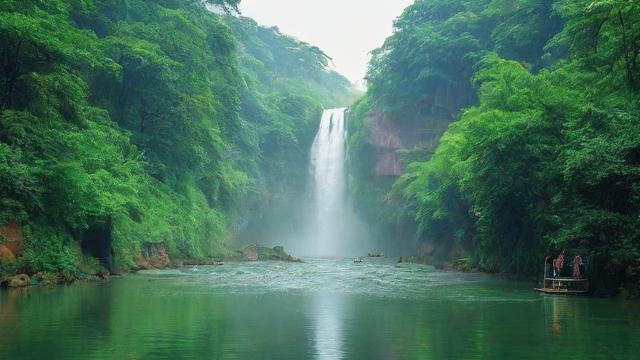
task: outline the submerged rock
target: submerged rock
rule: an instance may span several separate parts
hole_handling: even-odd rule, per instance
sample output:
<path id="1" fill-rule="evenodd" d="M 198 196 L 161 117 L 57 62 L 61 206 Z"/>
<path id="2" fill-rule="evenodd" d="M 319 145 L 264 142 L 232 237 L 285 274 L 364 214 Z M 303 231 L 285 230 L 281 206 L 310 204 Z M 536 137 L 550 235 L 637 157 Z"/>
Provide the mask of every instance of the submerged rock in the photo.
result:
<path id="1" fill-rule="evenodd" d="M 25 274 L 21 274 L 14 276 L 9 279 L 8 286 L 12 288 L 17 288 L 26 287 L 30 285 L 31 285 L 31 280 L 29 276 Z"/>

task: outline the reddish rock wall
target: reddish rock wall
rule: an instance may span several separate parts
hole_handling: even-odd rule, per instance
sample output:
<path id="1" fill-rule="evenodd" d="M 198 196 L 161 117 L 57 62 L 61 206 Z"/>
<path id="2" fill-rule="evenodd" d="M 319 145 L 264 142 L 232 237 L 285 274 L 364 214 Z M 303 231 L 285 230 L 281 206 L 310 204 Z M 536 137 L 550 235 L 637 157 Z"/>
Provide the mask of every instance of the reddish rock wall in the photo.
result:
<path id="1" fill-rule="evenodd" d="M 11 260 L 21 255 L 22 245 L 24 240 L 24 236 L 20 225 L 14 221 L 10 221 L 0 227 L 0 259 L 6 259 Z"/>
<path id="2" fill-rule="evenodd" d="M 450 122 L 449 119 L 425 116 L 414 119 L 391 119 L 386 113 L 378 112 L 366 120 L 368 142 L 376 149 L 376 161 L 374 169 L 376 176 L 400 176 L 405 172 L 406 166 L 398 152 L 400 150 L 419 147 L 434 151 L 443 133 Z"/>

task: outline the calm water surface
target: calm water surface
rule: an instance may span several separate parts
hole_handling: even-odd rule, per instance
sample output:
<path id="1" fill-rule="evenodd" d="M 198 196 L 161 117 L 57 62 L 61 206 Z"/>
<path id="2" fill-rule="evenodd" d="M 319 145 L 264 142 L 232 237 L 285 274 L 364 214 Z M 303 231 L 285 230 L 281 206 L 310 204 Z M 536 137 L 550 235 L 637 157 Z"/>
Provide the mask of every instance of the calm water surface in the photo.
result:
<path id="1" fill-rule="evenodd" d="M 640 305 L 619 299 L 596 299 L 546 296 L 531 292 L 532 284 L 512 282 L 481 274 L 461 274 L 435 271 L 431 267 L 415 265 L 397 266 L 383 262 L 355 265 L 347 259 L 308 259 L 304 265 L 272 262 L 232 263 L 217 267 L 200 266 L 179 270 L 146 272 L 124 276 L 103 284 L 90 283 L 59 287 L 0 292 L 0 359 L 481 359 L 638 359 L 640 355 Z"/>

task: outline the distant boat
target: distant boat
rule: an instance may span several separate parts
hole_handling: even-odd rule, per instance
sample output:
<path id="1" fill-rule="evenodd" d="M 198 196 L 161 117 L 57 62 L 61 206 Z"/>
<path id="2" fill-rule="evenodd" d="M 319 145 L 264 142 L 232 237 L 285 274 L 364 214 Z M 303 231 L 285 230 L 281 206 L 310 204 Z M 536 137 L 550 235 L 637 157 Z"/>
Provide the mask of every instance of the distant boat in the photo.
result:
<path id="1" fill-rule="evenodd" d="M 361 258 L 354 258 L 353 261 L 355 263 L 364 263 L 364 260 Z"/>
<path id="2" fill-rule="evenodd" d="M 374 258 L 375 257 L 384 257 L 384 253 L 382 252 L 377 252 L 373 253 L 368 253 L 368 257 Z"/>

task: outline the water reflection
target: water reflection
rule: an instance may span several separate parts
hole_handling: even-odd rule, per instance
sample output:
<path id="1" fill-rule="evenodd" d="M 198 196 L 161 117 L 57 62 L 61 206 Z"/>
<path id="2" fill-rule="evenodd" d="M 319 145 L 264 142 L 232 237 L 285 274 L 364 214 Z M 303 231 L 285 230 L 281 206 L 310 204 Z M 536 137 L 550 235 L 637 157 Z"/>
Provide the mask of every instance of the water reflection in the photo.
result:
<path id="1" fill-rule="evenodd" d="M 314 312 L 315 316 L 314 323 L 314 348 L 317 360 L 337 360 L 345 358 L 343 346 L 344 336 L 343 332 L 342 303 L 342 299 L 335 294 L 317 294 L 314 300 Z"/>
<path id="2" fill-rule="evenodd" d="M 560 335 L 562 326 L 561 325 L 561 303 L 560 305 L 561 300 L 557 297 L 553 297 L 549 298 L 545 298 L 545 301 L 551 302 L 552 310 L 552 333 L 555 335 Z"/>
<path id="3" fill-rule="evenodd" d="M 569 330 L 575 331 L 575 328 L 580 328 L 582 315 L 582 309 L 585 305 L 589 306 L 586 301 L 598 302 L 602 299 L 589 299 L 581 297 L 556 296 L 552 295 L 542 297 L 545 315 L 545 322 L 547 329 L 553 336 L 560 337 L 570 332 Z M 579 329 L 584 330 L 588 332 L 588 329 Z"/>

